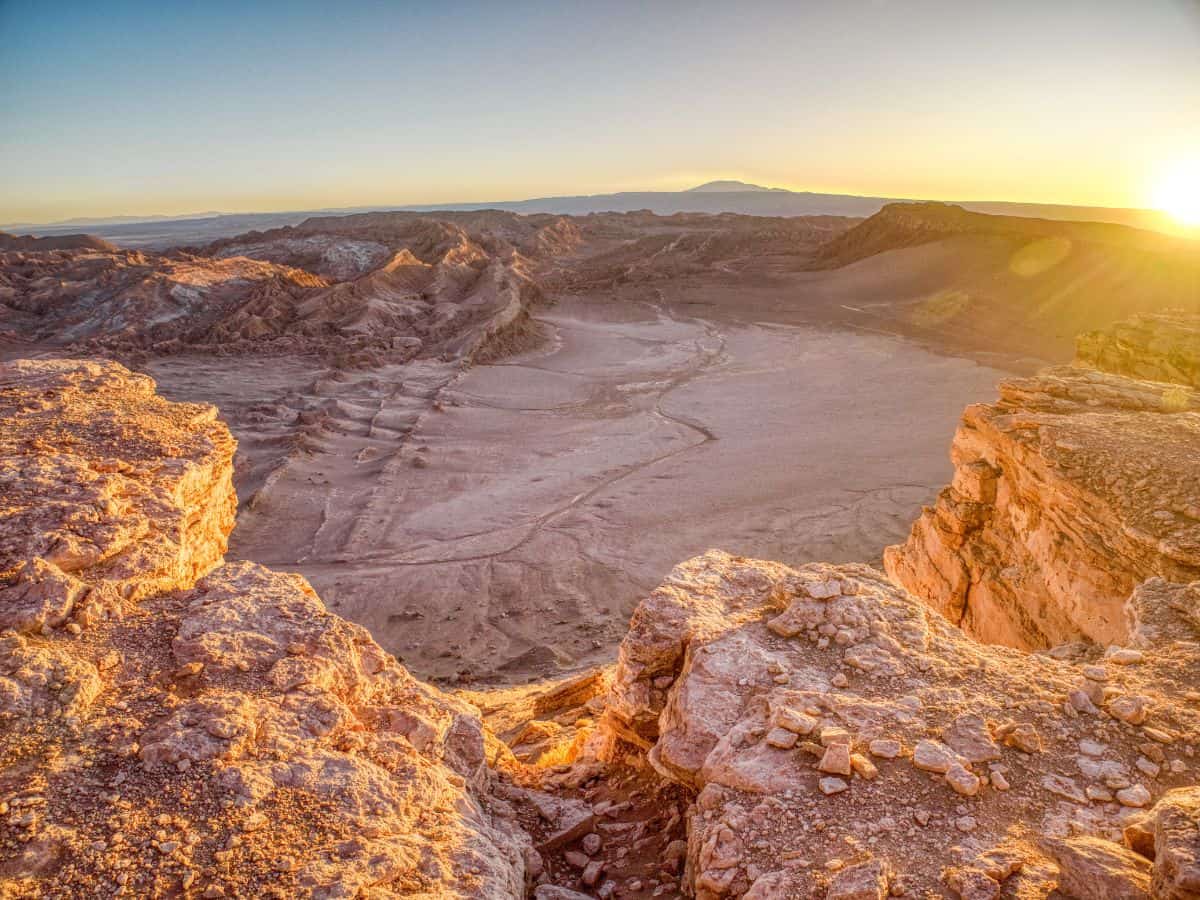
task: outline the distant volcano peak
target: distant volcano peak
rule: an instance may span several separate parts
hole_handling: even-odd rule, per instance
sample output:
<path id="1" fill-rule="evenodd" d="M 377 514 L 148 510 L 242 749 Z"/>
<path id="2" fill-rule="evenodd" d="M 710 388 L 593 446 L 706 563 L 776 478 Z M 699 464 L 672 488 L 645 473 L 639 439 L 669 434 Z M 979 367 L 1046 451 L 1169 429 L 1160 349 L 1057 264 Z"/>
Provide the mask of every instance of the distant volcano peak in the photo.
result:
<path id="1" fill-rule="evenodd" d="M 735 180 L 714 180 L 689 189 L 686 193 L 721 193 L 744 192 L 787 192 L 782 188 L 771 188 Z"/>

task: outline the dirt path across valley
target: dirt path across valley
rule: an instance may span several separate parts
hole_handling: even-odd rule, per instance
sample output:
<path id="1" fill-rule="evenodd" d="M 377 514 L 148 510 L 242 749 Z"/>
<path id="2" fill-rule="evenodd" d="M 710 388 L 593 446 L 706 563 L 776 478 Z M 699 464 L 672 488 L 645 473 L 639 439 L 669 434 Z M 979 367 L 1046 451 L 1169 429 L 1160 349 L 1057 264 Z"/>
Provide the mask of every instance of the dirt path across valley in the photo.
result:
<path id="1" fill-rule="evenodd" d="M 324 420 L 306 435 L 306 447 L 272 475 L 235 531 L 233 553 L 305 574 L 333 608 L 362 624 L 421 676 L 484 681 L 522 680 L 609 657 L 635 604 L 678 561 L 712 547 L 797 563 L 808 559 L 877 560 L 884 546 L 901 538 L 918 511 L 950 473 L 945 449 L 964 402 L 990 396 L 1000 372 L 884 336 L 695 318 L 664 304 L 567 300 L 542 316 L 554 338 L 539 351 L 462 371 L 441 362 L 340 376 L 316 385 Z"/>

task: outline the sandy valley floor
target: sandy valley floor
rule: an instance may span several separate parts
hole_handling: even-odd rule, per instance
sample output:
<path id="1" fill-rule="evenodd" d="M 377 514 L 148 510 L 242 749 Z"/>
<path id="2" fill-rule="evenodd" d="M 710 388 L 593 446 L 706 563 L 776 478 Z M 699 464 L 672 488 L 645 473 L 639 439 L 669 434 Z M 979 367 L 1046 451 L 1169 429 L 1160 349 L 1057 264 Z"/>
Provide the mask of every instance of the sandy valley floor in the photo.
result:
<path id="1" fill-rule="evenodd" d="M 363 625 L 421 676 L 480 681 L 520 680 L 609 657 L 634 605 L 676 562 L 712 547 L 796 564 L 809 559 L 877 561 L 884 546 L 902 538 L 917 511 L 951 472 L 945 449 L 964 403 L 991 396 L 1000 372 L 960 358 L 937 356 L 909 342 L 884 336 L 792 326 L 706 321 L 647 304 L 565 300 L 541 315 L 552 338 L 536 352 L 461 372 L 440 362 L 314 380 L 304 396 L 320 411 L 320 426 L 305 432 L 302 452 L 272 474 L 238 522 L 232 553 L 305 574 L 332 607 Z M 282 390 L 280 371 L 269 366 L 252 379 L 264 398 L 230 416 L 249 456 L 248 483 L 261 481 L 254 459 L 279 447 L 262 436 L 278 426 L 271 410 L 295 401 L 296 389 Z M 179 361 L 154 368 L 167 393 L 202 393 L 221 404 L 219 386 L 198 383 Z"/>

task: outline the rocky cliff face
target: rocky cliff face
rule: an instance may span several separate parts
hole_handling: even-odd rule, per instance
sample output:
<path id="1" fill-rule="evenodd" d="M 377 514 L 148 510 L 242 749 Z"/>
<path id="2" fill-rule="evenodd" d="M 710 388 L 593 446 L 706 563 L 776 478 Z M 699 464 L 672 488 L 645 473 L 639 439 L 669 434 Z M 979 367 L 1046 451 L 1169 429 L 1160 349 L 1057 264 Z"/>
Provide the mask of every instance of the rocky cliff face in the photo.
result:
<path id="1" fill-rule="evenodd" d="M 1121 642 L 1129 637 L 1125 603 L 1134 586 L 1153 575 L 1180 582 L 1200 578 L 1200 483 L 1195 478 L 1195 453 L 1200 444 L 1200 397 L 1194 390 L 1079 369 L 1057 368 L 1037 376 L 1002 383 L 998 401 L 967 408 L 950 453 L 956 468 L 953 481 L 918 519 L 906 544 L 887 549 L 884 566 L 894 579 L 979 640 L 1026 648 L 1043 648 L 1082 638 L 1103 643 Z"/>
<path id="2" fill-rule="evenodd" d="M 4 512 L 0 544 L 0 811 L 0 892 L 5 896 L 322 896 L 519 897 L 524 891 L 527 838 L 489 791 L 488 738 L 474 708 L 416 681 L 361 629 L 329 613 L 304 579 L 247 563 L 221 563 L 236 504 L 230 477 L 234 442 L 212 407 L 168 403 L 155 395 L 153 382 L 110 363 L 22 362 L 0 367 L 0 479 Z"/>

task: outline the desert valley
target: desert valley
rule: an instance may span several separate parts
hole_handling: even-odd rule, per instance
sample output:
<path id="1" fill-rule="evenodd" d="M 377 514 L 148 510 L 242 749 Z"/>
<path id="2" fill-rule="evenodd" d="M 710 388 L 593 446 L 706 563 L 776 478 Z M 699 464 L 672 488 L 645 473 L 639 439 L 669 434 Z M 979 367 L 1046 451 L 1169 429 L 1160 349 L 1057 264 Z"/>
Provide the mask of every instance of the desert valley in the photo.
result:
<path id="1" fill-rule="evenodd" d="M 1197 0 L 840 0 L 836 3 L 409 2 L 0 0 L 0 900 L 1200 900 L 1200 5 Z"/>
<path id="2" fill-rule="evenodd" d="M 190 247 L 130 250 L 88 235 L 0 238 L 0 400 L 5 516 L 0 552 L 3 886 L 6 896 L 645 897 L 1194 897 L 1200 889 L 1200 762 L 1200 506 L 1193 465 L 1200 438 L 1200 252 L 1190 239 L 1118 225 L 988 215 L 941 203 L 897 203 L 866 217 L 623 213 L 383 212 L 324 217 Z"/>

